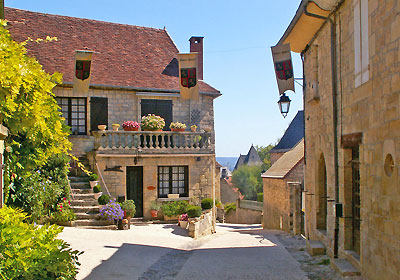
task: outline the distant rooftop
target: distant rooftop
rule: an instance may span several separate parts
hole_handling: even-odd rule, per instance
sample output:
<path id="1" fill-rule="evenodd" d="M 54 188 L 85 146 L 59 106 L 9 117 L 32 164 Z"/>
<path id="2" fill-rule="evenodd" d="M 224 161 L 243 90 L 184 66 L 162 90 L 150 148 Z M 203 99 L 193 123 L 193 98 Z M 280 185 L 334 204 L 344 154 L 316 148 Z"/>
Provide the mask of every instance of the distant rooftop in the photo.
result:
<path id="1" fill-rule="evenodd" d="M 253 145 L 252 145 L 247 155 L 240 155 L 234 169 L 236 170 L 236 169 L 242 165 L 262 165 L 262 162 L 256 150 Z"/>

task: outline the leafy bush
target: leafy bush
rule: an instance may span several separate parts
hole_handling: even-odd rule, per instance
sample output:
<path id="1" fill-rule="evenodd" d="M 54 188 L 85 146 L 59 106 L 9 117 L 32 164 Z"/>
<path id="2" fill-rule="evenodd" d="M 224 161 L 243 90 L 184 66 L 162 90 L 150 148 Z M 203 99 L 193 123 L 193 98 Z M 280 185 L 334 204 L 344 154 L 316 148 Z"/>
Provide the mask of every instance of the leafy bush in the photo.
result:
<path id="1" fill-rule="evenodd" d="M 263 202 L 263 193 L 261 192 L 262 193 L 257 193 L 257 201 L 259 202 Z"/>
<path id="2" fill-rule="evenodd" d="M 70 206 L 70 201 L 66 200 L 68 199 L 64 197 L 62 201 L 63 202 L 58 203 L 56 212 L 54 212 L 51 216 L 51 221 L 55 223 L 59 222 L 63 222 L 72 221 L 76 219 L 76 216 Z"/>
<path id="3" fill-rule="evenodd" d="M 28 216 L 20 210 L 15 210 L 8 207 L 0 208 L 0 279 L 75 279 L 77 272 L 77 268 L 80 264 L 78 261 L 78 256 L 83 253 L 76 250 L 72 250 L 68 244 L 64 241 L 56 238 L 63 228 L 56 225 L 35 226 L 24 222 Z"/>
<path id="4" fill-rule="evenodd" d="M 244 195 L 246 199 L 255 201 L 257 198 L 257 193 L 262 192 L 263 188 L 261 176 L 261 166 L 253 166 L 243 165 L 234 171 L 232 175 L 232 182 L 235 187 L 239 188 L 240 192 Z"/>
<path id="5" fill-rule="evenodd" d="M 134 216 L 136 212 L 136 208 L 133 200 L 125 200 L 125 201 L 121 203 L 121 206 L 122 210 L 126 212 L 126 216 L 134 217 L 132 216 Z"/>
<path id="6" fill-rule="evenodd" d="M 106 205 L 110 200 L 110 199 L 109 195 L 105 194 L 101 195 L 98 199 L 98 203 L 101 205 Z"/>
<path id="7" fill-rule="evenodd" d="M 98 181 L 99 177 L 97 174 L 93 173 L 89 176 L 89 180 L 92 181 Z"/>
<path id="8" fill-rule="evenodd" d="M 93 192 L 96 193 L 102 192 L 101 191 L 101 186 L 99 185 L 95 185 L 93 188 Z"/>
<path id="9" fill-rule="evenodd" d="M 100 212 L 100 217 L 104 218 L 108 220 L 117 220 L 122 219 L 124 214 L 122 209 L 119 203 L 118 204 L 115 200 L 111 200 L 109 203 L 102 207 L 101 208 L 99 212 Z"/>
<path id="10" fill-rule="evenodd" d="M 213 199 L 211 198 L 204 198 L 201 202 L 201 206 L 203 210 L 212 209 L 213 205 Z M 217 200 L 219 199 L 215 199 L 215 204 L 216 206 L 221 205 L 219 201 Z"/>
<path id="11" fill-rule="evenodd" d="M 228 214 L 232 211 L 236 211 L 236 204 L 234 201 L 233 203 L 225 204 L 224 209 L 226 214 Z"/>
<path id="12" fill-rule="evenodd" d="M 199 217 L 202 213 L 202 208 L 199 206 L 189 205 L 187 211 L 188 217 L 191 218 Z"/>
<path id="13" fill-rule="evenodd" d="M 186 213 L 187 211 L 188 206 L 188 202 L 186 201 L 179 200 L 177 201 L 173 201 L 162 204 L 161 208 L 165 216 L 171 217 L 176 215 L 180 215 Z"/>

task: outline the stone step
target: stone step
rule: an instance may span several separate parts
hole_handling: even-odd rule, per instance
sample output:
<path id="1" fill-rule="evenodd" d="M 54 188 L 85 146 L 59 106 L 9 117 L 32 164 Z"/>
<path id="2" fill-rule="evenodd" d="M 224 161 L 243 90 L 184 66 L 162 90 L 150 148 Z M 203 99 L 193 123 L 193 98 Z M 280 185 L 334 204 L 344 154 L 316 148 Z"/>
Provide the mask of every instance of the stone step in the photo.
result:
<path id="1" fill-rule="evenodd" d="M 75 198 L 75 199 L 71 201 L 71 206 L 95 206 L 99 205 L 97 200 L 93 199 L 79 200 Z"/>
<path id="2" fill-rule="evenodd" d="M 87 177 L 80 177 L 72 176 L 68 176 L 69 179 L 71 183 L 74 182 L 89 182 L 89 177 L 85 176 Z"/>
<path id="3" fill-rule="evenodd" d="M 77 219 L 80 220 L 87 220 L 96 219 L 100 219 L 99 213 L 89 213 L 91 214 L 85 213 L 75 213 Z"/>
<path id="4" fill-rule="evenodd" d="M 74 195 L 77 194 L 93 194 L 93 192 L 91 188 L 85 189 L 78 189 L 72 188 L 72 191 Z"/>
<path id="5" fill-rule="evenodd" d="M 97 219 L 85 219 L 81 220 L 75 220 L 75 226 L 103 226 L 114 225 L 114 222 L 112 221 Z"/>
<path id="6" fill-rule="evenodd" d="M 306 243 L 308 253 L 312 256 L 319 255 L 324 255 L 326 251 L 324 244 L 319 241 L 313 240 L 307 240 Z"/>
<path id="7" fill-rule="evenodd" d="M 351 263 L 344 259 L 332 259 L 331 264 L 331 266 L 343 276 L 357 276 L 361 275 L 360 273 Z"/>
<path id="8" fill-rule="evenodd" d="M 96 205 L 98 206 L 71 206 L 71 208 L 74 212 L 75 213 L 98 213 L 100 208 L 100 206 Z"/>
<path id="9" fill-rule="evenodd" d="M 87 192 L 89 193 L 74 193 L 74 200 L 93 200 L 98 201 L 94 198 L 94 194 L 91 192 Z"/>
<path id="10" fill-rule="evenodd" d="M 90 185 L 89 182 L 70 182 L 70 185 L 72 189 L 90 189 Z"/>
<path id="11" fill-rule="evenodd" d="M 117 226 L 115 225 L 110 225 L 106 226 L 79 226 L 78 228 L 88 229 L 105 230 L 117 230 Z"/>

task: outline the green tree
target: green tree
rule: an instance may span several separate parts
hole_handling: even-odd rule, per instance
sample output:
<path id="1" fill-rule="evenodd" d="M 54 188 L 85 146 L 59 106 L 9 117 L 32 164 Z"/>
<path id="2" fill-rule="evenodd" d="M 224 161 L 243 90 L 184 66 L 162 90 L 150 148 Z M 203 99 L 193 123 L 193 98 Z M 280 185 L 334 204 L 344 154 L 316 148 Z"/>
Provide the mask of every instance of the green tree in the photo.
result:
<path id="1" fill-rule="evenodd" d="M 256 145 L 255 148 L 260 158 L 263 163 L 261 167 L 263 171 L 265 171 L 269 169 L 271 165 L 270 154 L 270 150 L 276 146 L 272 144 L 269 144 L 269 145 L 265 147 Z"/>
<path id="2" fill-rule="evenodd" d="M 45 72 L 40 64 L 34 57 L 28 56 L 25 46 L 28 43 L 36 43 L 51 41 L 55 38 L 50 38 L 33 40 L 29 38 L 24 42 L 20 43 L 13 41 L 7 29 L 5 21 L 0 21 L 0 110 L 3 123 L 9 128 L 9 135 L 6 140 L 5 165 L 6 163 L 5 176 L 6 187 L 20 177 L 25 177 L 45 164 L 50 157 L 55 154 L 66 154 L 72 146 L 68 139 L 69 129 L 65 124 L 51 90 L 62 80 L 61 74 L 57 73 L 50 75 Z"/>
<path id="3" fill-rule="evenodd" d="M 253 200 L 257 200 L 257 193 L 259 193 L 263 190 L 261 174 L 261 166 L 253 166 L 243 165 L 234 171 L 232 175 L 232 182 L 235 187 L 239 188 L 240 192 L 244 195 L 246 199 Z"/>

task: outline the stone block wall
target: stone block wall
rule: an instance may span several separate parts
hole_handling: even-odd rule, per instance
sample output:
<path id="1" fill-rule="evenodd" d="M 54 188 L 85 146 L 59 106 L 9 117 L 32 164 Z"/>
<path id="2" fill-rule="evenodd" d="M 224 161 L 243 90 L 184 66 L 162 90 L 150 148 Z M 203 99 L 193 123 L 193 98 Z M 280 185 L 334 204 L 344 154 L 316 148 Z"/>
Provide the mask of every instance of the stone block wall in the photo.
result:
<path id="1" fill-rule="evenodd" d="M 287 185 L 286 180 L 282 179 L 268 178 L 263 178 L 263 182 L 264 204 L 263 216 L 264 228 L 269 229 L 278 229 L 290 232 L 290 191 Z"/>
<path id="2" fill-rule="evenodd" d="M 127 166 L 143 166 L 143 211 L 145 219 L 151 219 L 150 208 L 151 202 L 158 199 L 158 193 L 157 189 L 158 183 L 157 178 L 158 166 L 171 166 L 184 165 L 188 166 L 189 186 L 189 196 L 191 204 L 200 205 L 201 199 L 209 197 L 211 198 L 213 194 L 212 181 L 212 167 L 215 161 L 215 155 L 207 155 L 199 157 L 189 156 L 159 156 L 155 155 L 149 156 L 144 155 L 139 157 L 138 163 L 135 165 L 134 160 L 134 156 L 113 156 L 97 156 L 97 161 L 107 186 L 110 192 L 113 196 L 122 195 L 126 196 L 126 172 Z M 115 166 L 122 166 L 122 172 L 112 171 L 105 171 L 106 166 L 110 167 Z M 216 189 L 216 197 L 220 198 Z M 154 189 L 147 187 L 154 186 Z"/>
<path id="3" fill-rule="evenodd" d="M 399 212 L 400 196 L 399 164 L 400 158 L 400 15 L 400 2 L 391 0 L 368 1 L 368 17 L 369 81 L 355 88 L 354 71 L 354 1 L 346 0 L 336 12 L 337 80 L 337 94 L 336 99 L 338 120 L 337 133 L 339 167 L 339 199 L 344 205 L 344 217 L 352 217 L 352 198 L 351 149 L 342 144 L 341 137 L 355 133 L 362 133 L 362 138 L 359 146 L 360 160 L 361 217 L 360 260 L 353 261 L 367 279 L 396 279 L 400 270 L 400 230 L 394 230 L 400 228 Z M 335 199 L 334 136 L 333 107 L 331 65 L 330 26 L 328 22 L 321 29 L 305 54 L 305 76 L 306 80 L 305 103 L 305 118 L 306 158 L 305 187 L 310 195 L 306 196 L 306 234 L 308 238 L 322 241 L 327 248 L 327 254 L 332 256 L 334 247 L 334 229 L 335 219 L 333 211 L 333 203 L 328 203 L 327 232 L 318 230 L 316 226 L 319 206 L 319 178 L 321 169 L 325 162 L 327 181 L 327 196 L 331 199 Z M 346 252 L 353 249 L 351 219 L 339 218 L 339 257 L 349 258 Z"/>
<path id="4" fill-rule="evenodd" d="M 240 208 L 240 205 L 239 200 L 236 200 L 236 211 L 230 211 L 225 217 L 225 222 L 229 223 L 244 224 L 260 224 L 261 222 L 262 216 L 262 212 L 263 211 L 244 208 Z"/>

